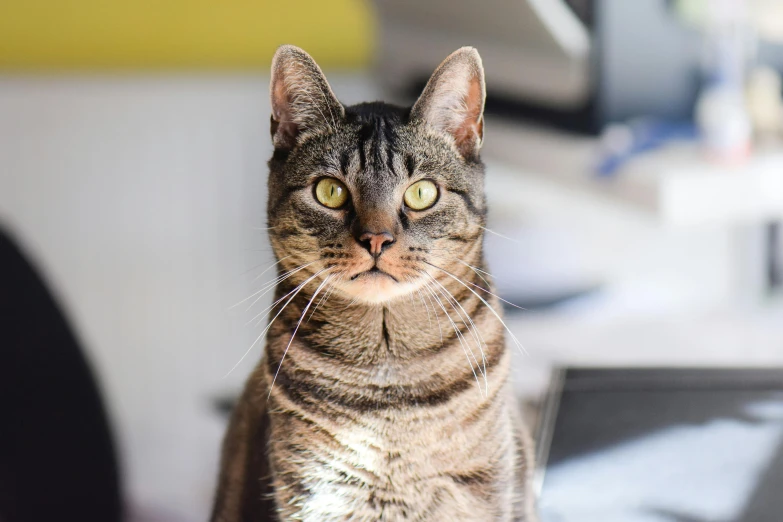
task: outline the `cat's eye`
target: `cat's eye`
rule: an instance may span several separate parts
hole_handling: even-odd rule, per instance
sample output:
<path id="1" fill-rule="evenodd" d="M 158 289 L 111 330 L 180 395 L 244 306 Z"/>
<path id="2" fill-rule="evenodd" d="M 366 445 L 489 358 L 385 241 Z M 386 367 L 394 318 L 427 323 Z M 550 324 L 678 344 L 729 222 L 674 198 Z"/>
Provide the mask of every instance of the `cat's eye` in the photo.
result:
<path id="1" fill-rule="evenodd" d="M 432 181 L 426 180 L 421 180 L 411 185 L 406 191 L 404 195 L 404 201 L 407 206 L 414 210 L 423 210 L 429 208 L 436 202 L 438 195 L 438 188 Z"/>
<path id="2" fill-rule="evenodd" d="M 322 204 L 327 207 L 335 209 L 342 207 L 348 201 L 348 191 L 344 184 L 335 178 L 322 178 L 317 184 L 315 190 L 316 199 Z"/>

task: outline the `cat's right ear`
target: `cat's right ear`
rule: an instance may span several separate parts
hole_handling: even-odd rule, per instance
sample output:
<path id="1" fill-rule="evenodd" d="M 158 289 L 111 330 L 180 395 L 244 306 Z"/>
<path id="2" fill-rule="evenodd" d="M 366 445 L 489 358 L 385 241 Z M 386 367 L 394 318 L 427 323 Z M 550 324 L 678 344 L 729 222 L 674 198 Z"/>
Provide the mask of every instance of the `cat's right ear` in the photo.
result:
<path id="1" fill-rule="evenodd" d="M 486 96 L 483 65 L 477 50 L 471 47 L 463 47 L 453 53 L 443 61 L 430 78 L 421 95 L 411 110 L 411 119 L 422 121 L 431 128 L 451 138 L 460 154 L 466 158 L 476 158 L 483 140 L 483 110 Z"/>
<path id="2" fill-rule="evenodd" d="M 311 57 L 300 48 L 290 45 L 282 45 L 276 52 L 272 61 L 270 89 L 272 114 L 271 119 L 271 129 L 272 139 L 275 149 L 291 150 L 305 133 L 327 129 L 344 116 L 344 109 L 333 93 L 322 71 Z"/>

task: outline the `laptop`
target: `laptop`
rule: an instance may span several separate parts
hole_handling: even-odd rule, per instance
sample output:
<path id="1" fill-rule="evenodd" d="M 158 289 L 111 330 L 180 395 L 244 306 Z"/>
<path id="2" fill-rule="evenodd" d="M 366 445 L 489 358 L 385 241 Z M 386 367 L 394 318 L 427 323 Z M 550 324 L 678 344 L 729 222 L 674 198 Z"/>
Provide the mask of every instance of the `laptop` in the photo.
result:
<path id="1" fill-rule="evenodd" d="M 556 370 L 540 415 L 537 484 L 542 522 L 774 522 L 783 521 L 783 369 L 601 369 L 571 368 Z"/>

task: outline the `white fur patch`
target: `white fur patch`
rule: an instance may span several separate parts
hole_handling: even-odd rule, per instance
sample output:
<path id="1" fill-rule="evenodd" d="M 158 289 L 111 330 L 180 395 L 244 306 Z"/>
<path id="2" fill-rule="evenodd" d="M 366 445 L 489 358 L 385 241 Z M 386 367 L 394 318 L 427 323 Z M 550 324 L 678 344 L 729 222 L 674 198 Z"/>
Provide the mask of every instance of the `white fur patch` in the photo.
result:
<path id="1" fill-rule="evenodd" d="M 349 450 L 344 454 L 336 457 L 330 462 L 310 472 L 307 486 L 311 496 L 304 499 L 298 519 L 308 522 L 320 522 L 336 520 L 345 520 L 348 515 L 354 511 L 358 504 L 364 504 L 365 500 L 356 494 L 356 487 L 339 482 L 337 478 L 343 474 L 365 481 L 366 476 L 358 476 L 355 470 L 365 470 L 370 473 L 375 473 L 383 462 L 379 452 L 377 441 L 373 435 L 355 427 L 352 427 L 336 434 L 336 439 Z"/>

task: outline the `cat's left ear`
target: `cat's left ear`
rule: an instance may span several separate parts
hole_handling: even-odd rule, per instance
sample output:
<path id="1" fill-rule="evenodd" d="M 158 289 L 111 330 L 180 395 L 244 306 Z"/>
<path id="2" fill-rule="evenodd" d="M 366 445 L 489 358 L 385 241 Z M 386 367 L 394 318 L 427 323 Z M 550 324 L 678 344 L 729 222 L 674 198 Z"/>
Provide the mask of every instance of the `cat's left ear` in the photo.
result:
<path id="1" fill-rule="evenodd" d="M 272 111 L 271 122 L 271 132 L 275 149 L 291 150 L 305 133 L 327 129 L 344 117 L 344 108 L 332 91 L 322 71 L 313 59 L 303 49 L 290 45 L 283 45 L 276 51 L 272 63 L 270 90 Z"/>
<path id="2" fill-rule="evenodd" d="M 475 48 L 463 47 L 446 58 L 432 75 L 419 98 L 412 109 L 411 120 L 420 120 L 432 128 L 453 138 L 459 152 L 467 159 L 477 157 L 483 138 L 483 113 L 486 94 L 483 65 L 479 54 Z"/>

